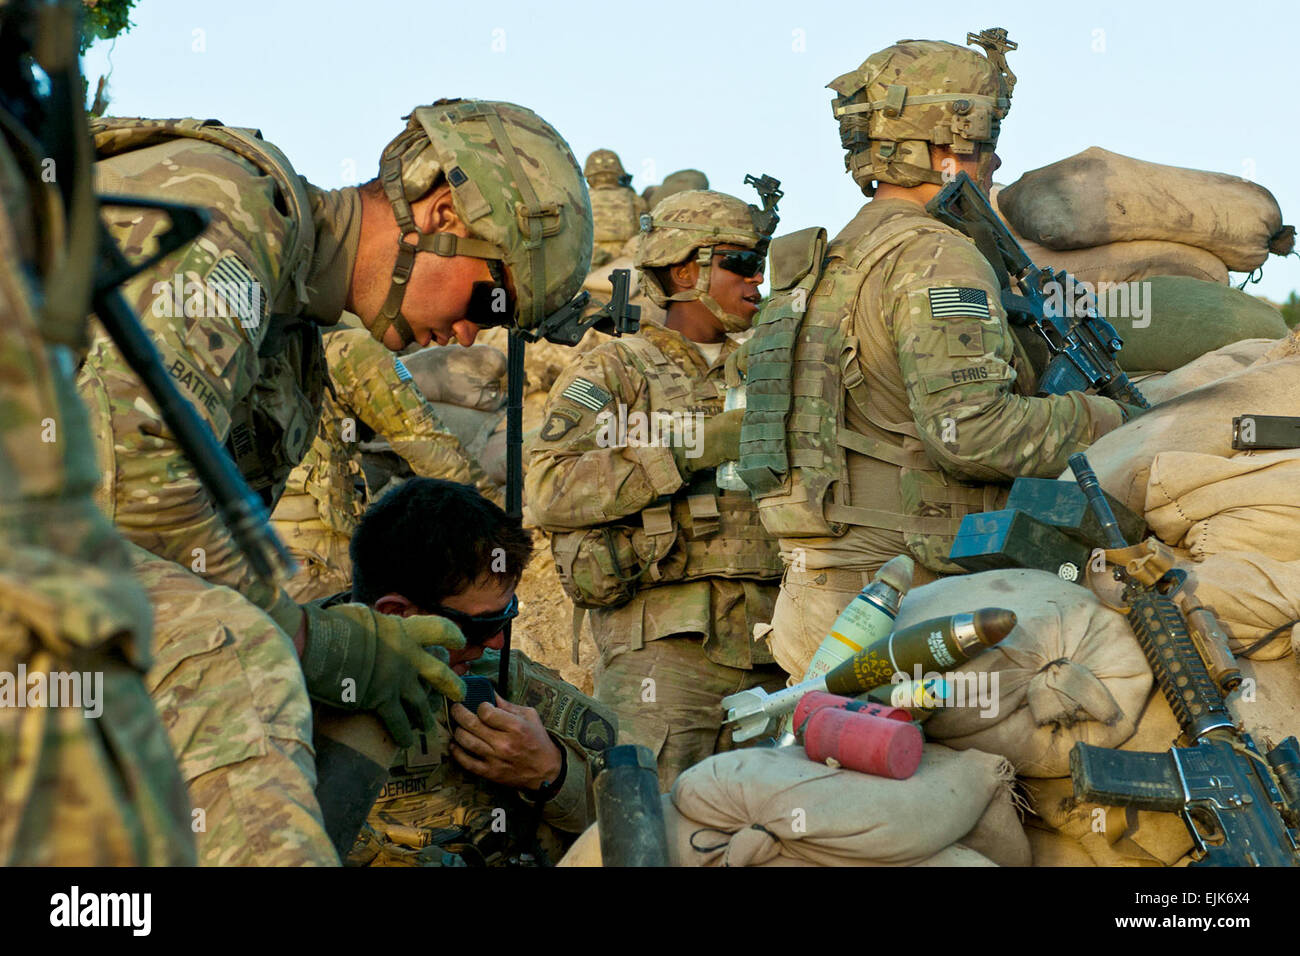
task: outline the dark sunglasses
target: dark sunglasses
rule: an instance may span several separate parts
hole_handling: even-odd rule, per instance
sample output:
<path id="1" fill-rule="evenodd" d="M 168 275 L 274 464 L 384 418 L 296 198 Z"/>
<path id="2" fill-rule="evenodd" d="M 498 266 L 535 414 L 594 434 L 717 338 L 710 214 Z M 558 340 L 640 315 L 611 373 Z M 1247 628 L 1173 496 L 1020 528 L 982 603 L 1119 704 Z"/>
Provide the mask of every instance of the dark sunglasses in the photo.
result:
<path id="1" fill-rule="evenodd" d="M 766 257 L 763 253 L 753 250 L 723 250 L 716 254 L 723 257 L 719 263 L 720 267 L 732 273 L 745 278 L 749 278 L 762 271 Z"/>
<path id="2" fill-rule="evenodd" d="M 459 627 L 466 639 L 466 646 L 480 646 L 500 633 L 506 624 L 518 616 L 519 611 L 517 594 L 504 609 L 490 614 L 472 615 L 440 606 L 431 607 L 431 613 L 444 617 Z"/>
<path id="3" fill-rule="evenodd" d="M 481 328 L 488 328 L 507 324 L 513 319 L 516 304 L 507 287 L 505 270 L 501 262 L 494 260 L 486 260 L 492 278 L 490 282 L 475 282 L 472 287 L 469 303 L 463 317 Z"/>

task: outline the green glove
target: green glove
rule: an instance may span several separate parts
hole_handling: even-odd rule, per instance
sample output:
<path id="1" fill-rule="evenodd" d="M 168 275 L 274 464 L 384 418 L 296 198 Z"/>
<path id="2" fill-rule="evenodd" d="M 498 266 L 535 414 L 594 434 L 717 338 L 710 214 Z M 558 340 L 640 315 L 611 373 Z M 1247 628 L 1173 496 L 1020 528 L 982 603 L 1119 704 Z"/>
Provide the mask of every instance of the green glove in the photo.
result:
<path id="1" fill-rule="evenodd" d="M 745 409 L 734 409 L 716 415 L 701 426 L 701 434 L 695 448 L 689 449 L 679 442 L 673 445 L 672 452 L 679 471 L 686 480 L 695 472 L 716 467 L 726 461 L 736 460 L 739 456 L 740 433 Z"/>
<path id="2" fill-rule="evenodd" d="M 400 746 L 409 747 L 415 742 L 410 718 L 427 731 L 436 725 L 428 694 L 421 677 L 445 696 L 458 702 L 465 697 L 465 684 L 446 664 L 423 649 L 432 646 L 459 649 L 465 646 L 464 636 L 454 624 L 438 616 L 400 617 L 378 613 L 361 604 L 344 604 L 325 609 L 309 604 L 303 606 L 307 622 L 306 642 L 301 662 L 309 694 L 316 700 L 345 710 L 374 710 Z"/>

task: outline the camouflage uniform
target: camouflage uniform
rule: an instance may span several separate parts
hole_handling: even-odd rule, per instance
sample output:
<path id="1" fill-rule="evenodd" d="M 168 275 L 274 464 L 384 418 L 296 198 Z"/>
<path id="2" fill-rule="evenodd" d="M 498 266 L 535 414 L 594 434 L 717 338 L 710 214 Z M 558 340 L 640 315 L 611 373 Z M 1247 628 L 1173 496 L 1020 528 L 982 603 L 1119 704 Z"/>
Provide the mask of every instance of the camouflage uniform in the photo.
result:
<path id="1" fill-rule="evenodd" d="M 1070 456 L 1123 422 L 1120 406 L 1108 399 L 1079 393 L 1037 398 L 1034 373 L 1007 324 L 994 271 L 968 238 L 928 216 L 923 206 L 903 199 L 872 201 L 830 242 L 792 353 L 794 403 L 785 428 L 793 465 L 831 462 L 837 449 L 843 456 L 846 493 L 842 498 L 819 483 L 826 507 L 808 520 L 808 471 L 783 493 L 759 498 L 767 529 L 777 533 L 788 565 L 773 622 L 772 647 L 778 662 L 799 677 L 838 613 L 886 560 L 909 551 L 918 559 L 917 583 L 959 570 L 945 559 L 962 515 L 999 507 L 1015 476 L 1056 476 Z M 912 93 L 957 101 L 955 114 L 937 113 L 947 103 L 920 105 L 890 120 L 902 129 L 874 126 L 848 165 L 869 195 L 873 180 L 910 185 L 938 180 L 938 173 L 919 166 L 932 127 L 973 115 L 972 102 L 994 101 L 1002 78 L 982 55 L 948 44 L 909 40 L 874 56 L 858 70 L 831 84 L 843 94 L 836 107 L 872 99 L 874 111 L 887 97 L 877 84 L 907 84 Z M 813 342 L 843 343 L 841 393 L 822 399 L 822 372 L 804 361 Z M 749 367 L 753 377 L 767 327 L 767 311 L 757 321 Z M 818 438 L 838 414 L 842 436 L 828 456 Z M 743 471 L 754 403 L 752 393 L 741 442 Z M 996 141 L 994 122 L 974 139 Z M 845 329 L 857 341 L 833 338 L 833 329 Z M 917 149 L 884 149 L 888 139 Z"/>
<path id="2" fill-rule="evenodd" d="M 65 261 L 54 275 L 42 275 L 50 249 L 37 249 L 37 236 L 56 236 L 65 212 L 56 187 L 23 175 L 4 137 L 0 136 L 0 371 L 4 400 L 0 405 L 0 866 L 140 866 L 193 865 L 195 855 L 188 802 L 175 759 L 142 679 L 150 664 L 151 611 L 142 588 L 131 576 L 124 543 L 93 504 L 92 493 L 99 477 L 85 412 L 74 391 L 71 373 L 74 358 L 39 309 L 50 304 L 31 279 L 73 287 L 92 272 L 90 262 Z M 71 331 L 80 332 L 87 300 L 72 300 Z M 45 697 L 38 703 L 32 676 L 45 674 Z M 39 168 L 40 158 L 32 156 L 28 168 Z M 68 697 L 79 686 L 80 702 Z"/>
<path id="3" fill-rule="evenodd" d="M 718 492 L 710 470 L 685 483 L 669 447 L 612 447 L 602 436 L 601 412 L 649 415 L 668 408 L 652 404 L 652 377 L 679 387 L 677 406 L 710 418 L 722 410 L 724 363 L 736 345 L 728 338 L 717 360 L 709 365 L 694 344 L 672 329 L 644 323 L 639 334 L 671 368 L 658 367 L 656 357 L 627 338 L 610 341 L 585 354 L 558 379 L 549 396 L 544 424 L 530 455 L 525 497 L 538 523 L 547 530 L 597 529 L 586 534 L 597 537 L 611 521 L 635 528 L 634 543 L 666 535 L 666 547 L 654 546 L 655 557 L 625 604 L 591 609 L 591 629 L 600 652 L 595 674 L 595 697 L 617 712 L 622 742 L 643 744 L 658 755 L 661 785 L 666 791 L 680 772 L 714 752 L 731 747 L 717 702 L 724 695 L 754 686 L 780 687 L 783 677 L 764 647 L 750 640 L 754 625 L 770 620 L 780 565 L 773 540 L 763 532 L 745 492 Z M 564 550 L 572 534 L 555 536 L 552 543 L 562 577 L 570 573 L 573 554 Z M 626 554 L 625 571 L 630 572 L 639 555 Z"/>
<path id="4" fill-rule="evenodd" d="M 489 782 L 462 768 L 449 754 L 450 734 L 446 707 L 436 702 L 437 731 L 420 734 L 415 746 L 399 752 L 369 818 L 369 829 L 380 838 L 364 832 L 349 856 L 349 865 L 437 865 L 445 853 L 453 853 L 472 865 L 503 865 L 531 855 L 544 865 L 557 863 L 571 837 L 595 822 L 591 788 L 590 758 L 615 743 L 616 722 L 611 713 L 545 668 L 515 650 L 511 654 L 510 702 L 535 708 L 556 743 L 564 751 L 565 775 L 559 791 L 539 808 L 518 791 Z M 499 666 L 498 652 L 489 650 L 470 666 L 470 674 L 496 680 Z"/>
<path id="5" fill-rule="evenodd" d="M 320 821 L 311 744 L 310 703 L 292 641 L 265 613 L 277 596 L 235 548 L 186 460 L 116 347 L 103 335 L 94 341 L 78 382 L 83 396 L 98 415 L 95 423 L 107 472 L 101 506 L 140 549 L 135 564 L 159 613 L 157 657 L 149 682 L 204 827 L 199 833 L 200 861 L 205 864 L 337 864 L 337 857 Z M 310 192 L 311 210 L 300 220 L 285 199 L 286 187 L 258 163 L 221 145 L 185 136 L 171 138 L 166 123 L 152 126 L 97 125 L 97 146 L 111 154 L 96 167 L 101 181 L 117 191 L 189 201 L 210 211 L 213 222 L 200 238 L 127 283 L 123 294 L 152 333 L 166 367 L 230 451 L 252 486 L 273 501 L 314 433 L 325 376 L 319 332 L 308 316 L 337 319 L 345 290 L 336 273 L 312 276 L 315 294 L 303 302 L 311 257 L 349 275 L 361 215 L 356 191 Z M 124 208 L 109 210 L 108 225 L 132 257 L 160 227 L 159 216 Z M 231 291 L 225 308 L 211 308 L 202 291 L 218 287 Z M 241 303 L 238 288 L 257 290 Z"/>
<path id="6" fill-rule="evenodd" d="M 352 578 L 348 545 L 364 510 L 367 498 L 358 445 L 377 434 L 418 475 L 474 484 L 486 492 L 491 490 L 481 470 L 467 454 L 458 438 L 444 428 L 430 405 L 414 385 L 401 360 L 362 329 L 341 329 L 324 335 L 325 352 L 333 387 L 324 399 L 320 425 L 308 453 L 292 471 L 272 517 L 274 527 L 299 564 L 299 571 L 284 588 L 296 601 L 303 602 L 331 595 L 348 588 Z"/>

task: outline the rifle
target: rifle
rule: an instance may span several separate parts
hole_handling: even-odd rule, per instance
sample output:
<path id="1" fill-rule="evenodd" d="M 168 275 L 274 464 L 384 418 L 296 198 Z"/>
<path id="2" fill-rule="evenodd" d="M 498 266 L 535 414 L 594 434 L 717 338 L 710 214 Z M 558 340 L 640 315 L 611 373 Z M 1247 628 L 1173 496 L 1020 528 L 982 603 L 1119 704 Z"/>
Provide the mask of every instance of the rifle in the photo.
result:
<path id="1" fill-rule="evenodd" d="M 0 98 L 4 130 L 28 164 L 50 162 L 67 211 L 68 227 L 61 275 L 46 276 L 42 331 L 50 343 L 83 350 L 86 343 L 86 298 L 130 366 L 152 396 L 163 419 L 208 492 L 230 534 L 260 576 L 272 581 L 280 569 L 293 567 L 287 552 L 270 528 L 261 498 L 251 491 L 213 433 L 169 377 L 152 342 L 117 287 L 194 238 L 208 225 L 205 211 L 190 206 L 129 197 L 96 197 L 91 187 L 92 148 L 80 99 L 84 91 L 79 70 L 77 28 L 80 2 L 39 3 L 23 0 L 4 8 L 0 42 Z M 101 203 L 157 210 L 170 217 L 170 227 L 152 254 L 138 263 L 127 263 L 97 211 Z M 48 78 L 48 94 L 38 90 L 29 66 L 34 62 Z"/>
<path id="2" fill-rule="evenodd" d="M 994 211 L 986 198 L 964 171 L 948 184 L 925 206 L 930 215 L 970 237 L 998 275 L 1002 304 L 1013 330 L 1032 359 L 1039 374 L 1039 395 L 1091 390 L 1117 401 L 1147 409 L 1151 406 L 1115 360 L 1123 342 L 1111 324 L 1098 314 L 1090 295 L 1082 307 L 1067 300 L 1063 309 L 1049 308 L 1046 300 L 1050 289 L 1065 298 L 1065 289 L 1086 288 L 1064 272 L 1039 270 Z"/>
<path id="3" fill-rule="evenodd" d="M 1192 837 L 1196 862 L 1201 865 L 1244 866 L 1300 866 L 1300 744 L 1293 735 L 1274 746 L 1266 739 L 1267 753 L 1263 757 L 1250 734 L 1239 728 L 1228 709 L 1223 694 L 1242 682 L 1218 622 L 1206 607 L 1182 611 L 1174 599 L 1186 582 L 1186 573 L 1159 560 L 1155 542 L 1129 547 L 1085 455 L 1075 454 L 1069 464 L 1109 545 L 1108 559 L 1121 563 L 1112 570 L 1128 620 L 1164 694 L 1180 724 L 1181 738 L 1167 753 L 1134 753 L 1076 743 L 1069 756 L 1076 800 L 1180 814 Z"/>
<path id="4" fill-rule="evenodd" d="M 552 343 L 572 346 L 577 345 L 590 327 L 615 335 L 632 334 L 639 330 L 641 306 L 629 304 L 630 270 L 618 269 L 611 272 L 612 294 L 609 302 L 588 317 L 583 314 L 590 295 L 584 290 L 562 309 L 548 317 L 536 334 L 512 328 L 509 334 L 507 352 L 507 466 L 506 513 L 513 517 L 522 517 L 522 417 L 525 349 L 528 342 L 544 338 Z M 506 623 L 503 633 L 497 688 L 502 697 L 508 697 L 512 623 Z"/>

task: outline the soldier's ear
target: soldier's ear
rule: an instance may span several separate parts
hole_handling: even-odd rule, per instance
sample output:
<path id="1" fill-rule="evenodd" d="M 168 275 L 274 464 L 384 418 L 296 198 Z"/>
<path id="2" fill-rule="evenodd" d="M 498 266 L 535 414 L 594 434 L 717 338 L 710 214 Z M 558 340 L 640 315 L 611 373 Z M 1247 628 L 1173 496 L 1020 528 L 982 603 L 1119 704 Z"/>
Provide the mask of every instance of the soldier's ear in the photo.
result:
<path id="1" fill-rule="evenodd" d="M 403 617 L 410 616 L 418 611 L 415 605 L 403 596 L 395 593 L 388 593 L 375 601 L 373 608 L 375 612 Z"/>
<path id="2" fill-rule="evenodd" d="M 444 182 L 412 205 L 412 211 L 418 228 L 424 233 L 449 232 L 459 236 L 468 237 L 469 233 L 467 228 L 456 212 L 450 186 Z"/>
<path id="3" fill-rule="evenodd" d="M 668 275 L 675 288 L 669 291 L 671 295 L 679 291 L 693 288 L 699 276 L 699 265 L 693 258 L 686 262 L 668 268 Z"/>

